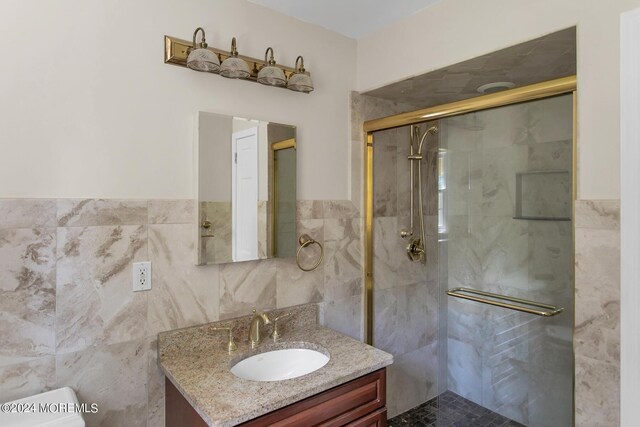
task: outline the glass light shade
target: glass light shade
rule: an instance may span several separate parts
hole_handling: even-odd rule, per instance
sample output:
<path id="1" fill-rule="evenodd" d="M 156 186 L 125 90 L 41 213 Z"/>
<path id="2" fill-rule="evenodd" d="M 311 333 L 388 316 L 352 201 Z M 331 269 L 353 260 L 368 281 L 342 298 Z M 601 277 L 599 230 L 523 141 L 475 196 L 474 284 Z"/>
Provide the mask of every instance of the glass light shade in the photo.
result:
<path id="1" fill-rule="evenodd" d="M 282 87 L 286 85 L 286 78 L 283 70 L 276 66 L 272 65 L 267 65 L 260 69 L 258 74 L 257 81 L 262 84 L 267 85 Z"/>
<path id="2" fill-rule="evenodd" d="M 218 73 L 220 70 L 220 63 L 217 55 L 213 52 L 205 48 L 198 48 L 192 50 L 189 54 L 187 60 L 187 67 L 194 70 L 203 72 Z"/>
<path id="3" fill-rule="evenodd" d="M 243 59 L 236 57 L 229 57 L 223 61 L 220 71 L 220 75 L 229 78 L 237 78 L 244 79 L 249 77 L 250 73 L 248 64 Z"/>
<path id="4" fill-rule="evenodd" d="M 289 79 L 287 86 L 288 89 L 295 91 L 307 93 L 312 92 L 314 88 L 311 78 L 309 75 L 302 73 L 294 73 Z"/>

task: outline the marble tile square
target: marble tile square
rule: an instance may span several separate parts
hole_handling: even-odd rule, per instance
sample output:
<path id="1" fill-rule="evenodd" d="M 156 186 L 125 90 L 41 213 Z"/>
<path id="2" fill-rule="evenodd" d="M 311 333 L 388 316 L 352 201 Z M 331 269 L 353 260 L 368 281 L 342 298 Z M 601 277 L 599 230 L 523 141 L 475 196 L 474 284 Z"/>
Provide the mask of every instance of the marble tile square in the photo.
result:
<path id="1" fill-rule="evenodd" d="M 318 302 L 323 301 L 324 287 L 324 266 L 320 266 L 315 270 L 309 272 L 305 272 L 298 268 L 295 259 L 277 259 L 277 308 L 284 308 L 302 304 Z M 313 264 L 310 260 L 308 264 Z"/>
<path id="2" fill-rule="evenodd" d="M 407 353 L 434 342 L 438 337 L 437 283 L 420 283 L 413 285 L 405 286 L 384 290 L 378 290 L 374 295 L 375 319 L 374 342 L 375 346 L 394 355 L 399 355 Z"/>
<path id="3" fill-rule="evenodd" d="M 39 228 L 43 227 L 47 228 L 56 226 L 56 203 L 55 199 L 0 199 L 0 229 L 23 228 Z"/>
<path id="4" fill-rule="evenodd" d="M 361 224 L 361 219 L 324 219 L 324 243 L 325 257 L 324 266 L 325 300 L 338 300 L 362 294 L 362 243 L 360 238 Z"/>
<path id="5" fill-rule="evenodd" d="M 482 369 L 480 349 L 472 344 L 455 339 L 449 338 L 447 343 L 449 356 L 448 367 L 448 388 L 455 393 L 478 404 L 482 405 Z"/>
<path id="6" fill-rule="evenodd" d="M 158 332 L 200 324 L 218 320 L 219 314 L 219 266 L 195 266 L 195 241 L 192 224 L 158 224 L 149 226 L 149 259 L 152 263 L 153 290 L 147 292 L 149 301 L 147 314 L 149 333 L 154 335 Z"/>
<path id="7" fill-rule="evenodd" d="M 387 382 L 388 392 L 387 397 L 388 417 L 390 418 L 409 410 L 423 403 L 437 395 L 438 344 L 435 342 L 429 345 L 399 356 L 394 357 L 394 363 L 387 368 Z"/>
<path id="8" fill-rule="evenodd" d="M 387 217 L 396 216 L 398 211 L 397 200 L 397 154 L 395 146 L 386 146 L 382 145 L 374 147 L 373 160 L 373 215 L 376 217 Z"/>
<path id="9" fill-rule="evenodd" d="M 620 372 L 619 367 L 611 363 L 603 362 L 576 354 L 575 379 L 575 425 L 582 427 L 620 426 L 620 385 Z"/>
<path id="10" fill-rule="evenodd" d="M 56 268 L 56 234 L 54 228 L 30 229 L 0 229 L 0 319 L 0 334 L 3 338 L 0 342 L 0 365 L 16 363 L 42 356 L 51 355 L 55 352 L 55 306 L 56 292 L 55 286 Z"/>
<path id="11" fill-rule="evenodd" d="M 52 355 L 16 364 L 0 366 L 0 402 L 5 402 L 19 399 L 47 391 L 54 388 L 56 379 L 55 370 L 55 359 Z"/>
<path id="12" fill-rule="evenodd" d="M 620 356 L 620 235 L 618 230 L 583 229 L 579 228 L 575 231 L 576 244 L 576 251 L 575 260 L 576 264 L 575 315 L 575 338 L 576 354 L 611 363 L 618 364 Z"/>
<path id="13" fill-rule="evenodd" d="M 322 200 L 323 206 L 323 217 L 328 219 L 337 218 L 347 219 L 356 218 L 360 217 L 359 207 L 355 205 L 352 201 L 348 200 Z"/>
<path id="14" fill-rule="evenodd" d="M 447 151 L 445 155 L 444 165 L 445 169 L 445 178 L 447 189 L 444 195 L 446 202 L 447 216 L 454 215 L 472 215 L 481 214 L 483 198 L 483 185 L 484 169 L 482 152 L 479 150 L 471 151 L 467 150 L 457 150 Z M 434 204 L 438 204 L 434 200 Z"/>
<path id="15" fill-rule="evenodd" d="M 322 219 L 324 216 L 324 202 L 321 200 L 298 200 L 296 203 L 297 212 L 296 210 L 296 218 L 299 222 L 301 220 L 318 219 Z"/>
<path id="16" fill-rule="evenodd" d="M 534 102 L 522 104 L 526 117 L 527 131 L 531 139 L 537 143 L 544 143 L 565 140 L 572 140 L 573 136 L 573 98 L 571 94 L 544 99 Z"/>
<path id="17" fill-rule="evenodd" d="M 516 211 L 517 215 L 528 217 L 572 218 L 572 180 L 570 171 L 566 170 L 559 173 L 533 173 L 519 175 L 520 201 L 520 211 Z"/>
<path id="18" fill-rule="evenodd" d="M 220 319 L 226 319 L 249 314 L 254 307 L 259 311 L 277 308 L 277 259 L 243 262 L 221 265 L 220 270 Z"/>
<path id="19" fill-rule="evenodd" d="M 607 229 L 620 229 L 620 200 L 576 200 L 575 205 L 575 224 L 576 228 Z"/>
<path id="20" fill-rule="evenodd" d="M 177 199 L 173 200 L 148 200 L 148 224 L 191 224 L 195 222 L 196 218 L 196 201 L 189 199 Z"/>
<path id="21" fill-rule="evenodd" d="M 124 225 L 136 225 L 147 224 L 148 218 L 148 210 L 147 201 L 137 200 L 97 199 L 57 199 L 57 214 L 58 226 L 62 227 Z"/>
<path id="22" fill-rule="evenodd" d="M 529 245 L 528 226 L 526 221 L 517 221 L 510 218 L 488 217 L 482 217 L 478 219 L 479 226 L 472 235 L 474 247 L 478 248 L 481 258 L 482 278 L 481 283 L 488 285 L 498 292 L 502 288 L 525 291 L 529 289 L 528 282 L 528 268 Z M 484 289 L 490 291 L 490 287 Z"/>
<path id="23" fill-rule="evenodd" d="M 351 139 L 363 141 L 364 136 L 363 129 L 363 125 L 364 121 L 371 120 L 403 112 L 416 110 L 414 106 L 396 102 L 372 96 L 363 95 L 356 92 L 351 92 L 351 106 L 350 110 L 351 130 Z"/>
<path id="24" fill-rule="evenodd" d="M 339 300 L 331 301 L 325 301 L 319 304 L 319 321 L 321 325 L 327 327 L 358 340 L 363 340 L 363 333 L 364 329 L 363 320 L 363 297 L 360 295 Z"/>
<path id="25" fill-rule="evenodd" d="M 147 393 L 146 384 L 147 378 L 148 346 L 146 338 L 102 347 L 96 347 L 77 352 L 59 354 L 56 358 L 57 386 L 69 386 L 74 389 L 80 402 L 89 404 L 98 403 L 98 412 L 83 414 L 88 426 L 119 426 L 142 427 L 147 425 Z"/>
<path id="26" fill-rule="evenodd" d="M 372 226 L 373 242 L 373 278 L 375 289 L 388 289 L 397 285 L 398 281 L 396 273 L 400 264 L 403 248 L 398 241 L 398 235 L 397 217 L 381 217 L 374 218 Z"/>
<path id="27" fill-rule="evenodd" d="M 573 305 L 573 271 L 571 267 L 573 263 L 573 230 L 572 223 L 567 221 L 533 221 L 528 225 L 529 231 L 529 267 L 529 289 L 536 292 L 541 297 L 552 298 L 555 304 Z"/>
<path id="28" fill-rule="evenodd" d="M 573 166 L 573 143 L 572 138 L 568 140 L 529 144 L 528 149 L 528 170 L 562 170 L 571 173 Z"/>
<path id="29" fill-rule="evenodd" d="M 528 110 L 526 104 L 516 104 L 482 111 L 478 113 L 478 120 L 480 124 L 479 129 L 482 139 L 482 145 L 485 151 L 487 151 L 498 148 L 499 150 L 511 147 L 515 144 L 522 143 L 527 134 L 528 120 L 527 114 Z"/>
<path id="30" fill-rule="evenodd" d="M 527 147 L 520 145 L 511 146 L 489 149 L 485 149 L 482 153 L 483 158 L 482 195 L 481 207 L 483 215 L 511 217 L 515 215 L 516 177 L 516 173 L 527 170 Z"/>
<path id="31" fill-rule="evenodd" d="M 56 343 L 59 352 L 77 351 L 93 345 L 110 344 L 140 338 L 146 336 L 147 330 L 146 314 L 147 308 L 147 292 L 131 292 L 132 262 L 148 261 L 147 238 L 147 225 L 131 226 L 75 227 L 57 229 L 56 314 Z"/>

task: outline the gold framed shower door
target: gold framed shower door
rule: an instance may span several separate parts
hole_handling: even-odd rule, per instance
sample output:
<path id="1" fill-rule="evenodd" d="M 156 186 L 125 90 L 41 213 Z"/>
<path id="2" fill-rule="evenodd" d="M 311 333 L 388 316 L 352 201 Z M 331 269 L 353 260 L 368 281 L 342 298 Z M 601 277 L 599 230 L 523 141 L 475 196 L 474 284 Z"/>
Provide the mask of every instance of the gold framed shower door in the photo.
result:
<path id="1" fill-rule="evenodd" d="M 565 77 L 464 100 L 363 122 L 365 158 L 364 177 L 364 234 L 365 238 L 364 247 L 364 316 L 365 342 L 373 346 L 374 321 L 373 317 L 374 303 L 373 275 L 373 157 L 374 132 L 455 116 L 478 111 L 531 101 L 569 93 L 573 93 L 573 177 L 572 198 L 575 202 L 577 191 L 577 112 L 577 80 L 576 75 Z"/>

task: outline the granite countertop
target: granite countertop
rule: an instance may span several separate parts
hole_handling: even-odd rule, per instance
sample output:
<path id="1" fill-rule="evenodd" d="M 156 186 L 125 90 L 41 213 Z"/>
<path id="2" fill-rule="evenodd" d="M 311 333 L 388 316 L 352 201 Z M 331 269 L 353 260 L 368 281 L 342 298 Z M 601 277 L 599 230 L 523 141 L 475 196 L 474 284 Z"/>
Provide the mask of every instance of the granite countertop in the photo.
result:
<path id="1" fill-rule="evenodd" d="M 320 327 L 317 322 L 317 305 L 307 305 L 269 313 L 270 319 L 284 312 L 293 312 L 293 316 L 278 325 L 283 337 L 275 344 L 271 338 L 267 338 L 255 349 L 251 349 L 247 339 L 250 316 L 162 333 L 158 336 L 159 365 L 166 375 L 209 426 L 222 427 L 233 426 L 268 413 L 387 366 L 393 362 L 393 356 L 328 328 Z M 262 382 L 239 379 L 230 372 L 230 367 L 239 361 L 254 354 L 282 348 L 311 348 L 330 353 L 330 361 L 319 370 L 297 378 L 282 381 Z M 227 333 L 211 330 L 216 327 L 233 326 L 238 348 L 232 354 L 227 351 Z"/>

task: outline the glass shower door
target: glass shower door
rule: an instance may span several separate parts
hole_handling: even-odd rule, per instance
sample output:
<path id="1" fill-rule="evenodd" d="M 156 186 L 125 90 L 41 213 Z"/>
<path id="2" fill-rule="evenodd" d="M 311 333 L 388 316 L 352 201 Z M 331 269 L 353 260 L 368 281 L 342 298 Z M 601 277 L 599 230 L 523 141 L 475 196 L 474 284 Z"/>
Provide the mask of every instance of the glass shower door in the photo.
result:
<path id="1" fill-rule="evenodd" d="M 571 426 L 573 417 L 573 235 L 572 231 L 573 181 L 573 95 L 555 97 L 468 114 L 441 120 L 438 190 L 439 280 L 442 313 L 440 335 L 440 364 L 447 367 L 440 370 L 439 384 L 446 384 L 438 402 L 438 425 L 501 425 L 511 419 L 512 425 L 543 426 Z M 562 312 L 547 317 L 513 309 L 519 307 L 545 312 L 551 310 L 526 304 L 513 298 L 528 300 L 562 308 Z M 474 296 L 475 301 L 447 295 L 446 291 L 459 289 L 452 294 Z M 515 306 L 510 308 L 488 304 L 496 301 Z M 481 293 L 487 292 L 507 297 L 507 301 Z"/>

